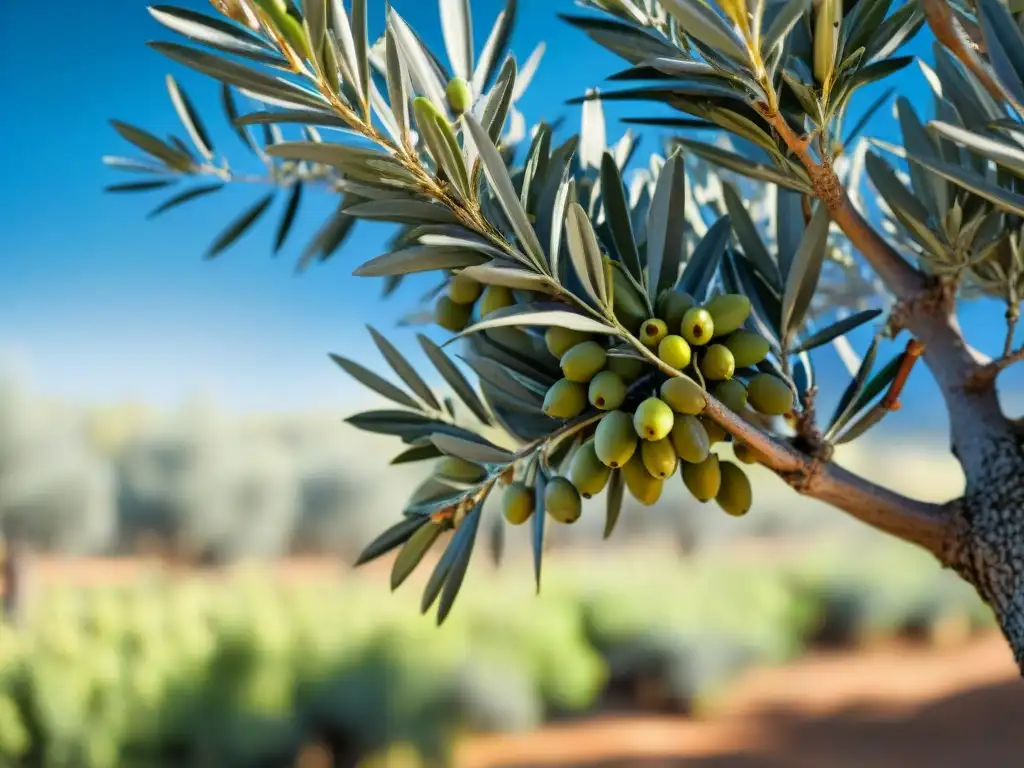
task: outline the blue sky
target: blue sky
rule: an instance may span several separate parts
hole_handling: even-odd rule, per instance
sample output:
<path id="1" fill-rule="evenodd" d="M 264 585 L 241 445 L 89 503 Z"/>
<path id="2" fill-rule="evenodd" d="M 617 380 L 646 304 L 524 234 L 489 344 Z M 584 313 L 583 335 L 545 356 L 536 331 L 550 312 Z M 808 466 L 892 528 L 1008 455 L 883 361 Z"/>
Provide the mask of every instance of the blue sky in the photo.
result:
<path id="1" fill-rule="evenodd" d="M 206 117 L 216 148 L 244 166 L 246 151 L 220 117 L 215 83 L 174 65 L 143 44 L 150 39 L 175 39 L 134 0 L 109 0 L 102 4 L 53 0 L 43 13 L 35 3 L 5 3 L 0 15 L 0 64 L 7 75 L 0 86 L 7 114 L 0 126 L 5 171 L 0 193 L 4 238 L 0 251 L 0 361 L 30 371 L 38 390 L 82 401 L 138 400 L 165 406 L 201 390 L 238 410 L 270 410 L 343 405 L 351 384 L 328 362 L 325 352 L 336 351 L 376 365 L 377 358 L 361 325 L 372 321 L 408 350 L 414 332 L 391 328 L 394 319 L 413 306 L 428 282 L 414 282 L 384 304 L 377 281 L 351 276 L 352 267 L 381 251 L 387 229 L 363 225 L 335 259 L 297 276 L 293 268 L 299 250 L 329 210 L 332 201 L 309 194 L 289 244 L 275 260 L 269 247 L 284 198 L 240 243 L 211 263 L 201 257 L 215 233 L 261 193 L 243 184 L 149 222 L 144 215 L 168 193 L 104 195 L 103 185 L 129 179 L 101 165 L 103 154 L 132 154 L 106 121 L 113 116 L 161 134 L 182 133 L 164 87 L 164 73 L 172 71 Z M 521 0 L 520 22 L 512 42 L 521 62 L 542 38 L 549 46 L 533 86 L 520 104 L 530 122 L 565 114 L 568 126 L 578 125 L 578 111 L 563 104 L 623 65 L 556 18 L 555 13 L 574 11 L 570 0 Z M 964 311 L 964 324 L 985 351 L 994 352 L 1002 333 L 1002 309 L 984 302 Z M 393 0 L 393 4 L 438 52 L 442 51 L 436 5 L 432 0 Z M 497 0 L 474 0 L 476 36 L 479 47 L 502 3 Z M 916 375 L 911 390 L 926 407 L 936 394 L 926 376 Z M 916 67 L 898 81 L 916 102 L 924 89 Z M 875 118 L 868 132 L 891 138 L 894 123 L 886 112 Z M 613 117 L 645 108 L 609 109 L 609 134 L 621 135 Z M 910 49 L 929 58 L 929 39 L 923 33 Z M 377 32 L 382 24 L 383 2 L 370 1 Z M 838 367 L 829 351 L 821 357 L 826 375 Z M 205 2 L 192 0 L 178 4 L 211 13 Z M 654 150 L 657 134 L 650 134 L 640 152 Z M 1020 376 L 1003 384 L 1019 387 Z"/>

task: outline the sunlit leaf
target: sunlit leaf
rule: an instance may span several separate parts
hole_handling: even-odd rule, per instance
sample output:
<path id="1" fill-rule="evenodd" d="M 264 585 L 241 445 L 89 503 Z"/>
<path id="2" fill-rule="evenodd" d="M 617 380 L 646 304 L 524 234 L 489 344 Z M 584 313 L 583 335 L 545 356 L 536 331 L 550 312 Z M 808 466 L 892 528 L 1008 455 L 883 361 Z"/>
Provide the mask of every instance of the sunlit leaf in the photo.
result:
<path id="1" fill-rule="evenodd" d="M 150 13 L 160 24 L 193 40 L 226 52 L 236 54 L 269 64 L 281 66 L 286 63 L 277 51 L 261 38 L 238 26 L 223 20 L 177 7 L 159 5 L 148 8 Z"/>
<path id="2" fill-rule="evenodd" d="M 564 305 L 551 303 L 518 305 L 497 310 L 452 338 L 448 343 L 464 336 L 492 328 L 519 326 L 559 326 L 588 333 L 616 334 L 614 328 L 594 319 L 564 309 Z"/>
<path id="3" fill-rule="evenodd" d="M 574 270 L 585 290 L 598 307 L 607 303 L 608 289 L 605 278 L 603 257 L 595 233 L 585 210 L 577 203 L 571 202 L 568 207 L 565 224 L 567 243 Z"/>
<path id="4" fill-rule="evenodd" d="M 180 87 L 169 73 L 166 77 L 166 82 L 170 97 L 182 123 L 194 145 L 207 161 L 213 161 L 213 146 L 208 134 L 200 118 L 187 94 Z"/>

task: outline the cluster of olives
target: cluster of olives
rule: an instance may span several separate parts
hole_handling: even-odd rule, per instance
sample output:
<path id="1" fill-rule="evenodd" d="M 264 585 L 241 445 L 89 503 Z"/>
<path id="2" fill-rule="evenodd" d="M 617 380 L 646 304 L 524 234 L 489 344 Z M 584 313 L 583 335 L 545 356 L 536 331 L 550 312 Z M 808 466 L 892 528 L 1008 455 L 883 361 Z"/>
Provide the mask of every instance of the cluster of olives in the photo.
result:
<path id="1" fill-rule="evenodd" d="M 752 368 L 766 358 L 770 343 L 758 334 L 742 328 L 750 313 L 749 299 L 741 295 L 723 294 L 698 307 L 686 293 L 671 291 L 659 296 L 657 316 L 640 323 L 637 337 L 668 366 L 684 375 L 669 376 L 642 358 L 611 355 L 598 337 L 564 328 L 550 328 L 544 336 L 549 351 L 559 359 L 563 377 L 549 388 L 542 409 L 551 418 L 566 420 L 577 417 L 590 407 L 606 412 L 572 456 L 566 477 L 551 478 L 544 493 L 547 512 L 560 522 L 573 522 L 580 514 L 581 500 L 602 492 L 613 471 L 620 471 L 627 490 L 642 504 L 652 505 L 660 498 L 664 482 L 679 468 L 685 487 L 701 503 L 714 499 L 729 515 L 744 515 L 752 504 L 750 480 L 737 464 L 721 460 L 710 450 L 715 443 L 729 439 L 723 429 L 702 415 L 706 406 L 705 389 L 695 379 L 704 380 L 709 392 L 734 411 L 741 412 L 748 406 L 761 413 L 780 416 L 793 409 L 793 392 L 782 378 Z M 533 494 L 521 483 L 512 483 L 505 490 L 505 512 L 510 522 L 521 523 L 533 513 Z M 739 462 L 752 463 L 758 459 L 748 447 L 737 444 L 734 451 Z"/>
<path id="2" fill-rule="evenodd" d="M 499 309 L 512 306 L 516 301 L 512 290 L 503 286 L 489 285 L 485 286 L 472 278 L 460 273 L 455 275 L 449 280 L 445 294 L 438 298 L 434 308 L 434 319 L 437 324 L 449 331 L 455 333 L 462 332 L 469 324 L 476 305 L 481 318 Z"/>

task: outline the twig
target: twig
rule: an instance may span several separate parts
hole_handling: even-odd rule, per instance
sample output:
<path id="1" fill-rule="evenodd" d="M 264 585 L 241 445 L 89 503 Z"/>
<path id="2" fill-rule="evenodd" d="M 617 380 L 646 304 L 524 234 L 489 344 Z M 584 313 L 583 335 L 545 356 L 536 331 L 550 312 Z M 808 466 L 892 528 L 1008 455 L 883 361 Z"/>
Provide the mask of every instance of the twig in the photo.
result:
<path id="1" fill-rule="evenodd" d="M 984 46 L 983 33 L 980 28 L 974 28 L 974 37 L 969 33 L 965 25 L 966 20 L 957 17 L 947 0 L 922 0 L 921 7 L 930 28 L 938 41 L 942 43 L 978 80 L 981 84 L 997 101 L 1009 103 L 1020 115 L 1024 115 L 1024 109 L 1007 89 L 1003 88 L 994 76 L 992 69 L 977 53 Z"/>
<path id="2" fill-rule="evenodd" d="M 1007 331 L 1004 342 L 1003 355 L 1005 357 L 1012 355 L 1013 346 L 1013 342 L 1017 325 L 1020 318 L 1020 311 L 1018 305 L 1015 301 L 1011 301 L 1006 311 Z"/>
<path id="3" fill-rule="evenodd" d="M 1000 372 L 1014 364 L 1024 360 L 1024 344 L 1018 349 L 977 368 L 973 371 L 967 379 L 964 386 L 969 391 L 980 391 L 992 385 Z"/>
<path id="4" fill-rule="evenodd" d="M 817 161 L 809 154 L 807 137 L 798 137 L 779 112 L 771 109 L 765 104 L 758 104 L 757 108 L 765 119 L 774 127 L 784 142 L 797 157 L 810 175 L 815 196 L 829 208 L 833 219 L 894 293 L 901 299 L 913 297 L 922 290 L 925 284 L 923 275 L 906 262 L 856 210 L 827 158 Z"/>
<path id="5" fill-rule="evenodd" d="M 907 343 L 904 354 L 899 367 L 881 403 L 889 411 L 899 410 L 901 406 L 899 398 L 915 364 L 924 352 L 924 345 L 916 339 L 910 339 Z"/>

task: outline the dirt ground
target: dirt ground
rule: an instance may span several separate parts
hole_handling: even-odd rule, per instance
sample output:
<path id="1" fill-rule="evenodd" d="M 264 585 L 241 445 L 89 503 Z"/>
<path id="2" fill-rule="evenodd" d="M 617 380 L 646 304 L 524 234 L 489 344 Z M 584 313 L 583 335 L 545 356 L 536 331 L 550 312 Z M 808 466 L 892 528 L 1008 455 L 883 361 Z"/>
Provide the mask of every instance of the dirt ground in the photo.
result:
<path id="1" fill-rule="evenodd" d="M 966 768 L 998 768 L 1024 765 L 1024 693 L 1012 659 L 1001 637 L 989 635 L 954 649 L 940 650 L 903 646 L 846 654 L 812 656 L 781 668 L 756 670 L 740 682 L 717 714 L 702 722 L 677 718 L 607 717 L 548 727 L 528 734 L 480 737 L 463 745 L 458 757 L 459 768 L 539 768 L 549 766 L 575 766 L 579 768 L 660 768 L 668 766 L 695 766 L 699 768 Z"/>

